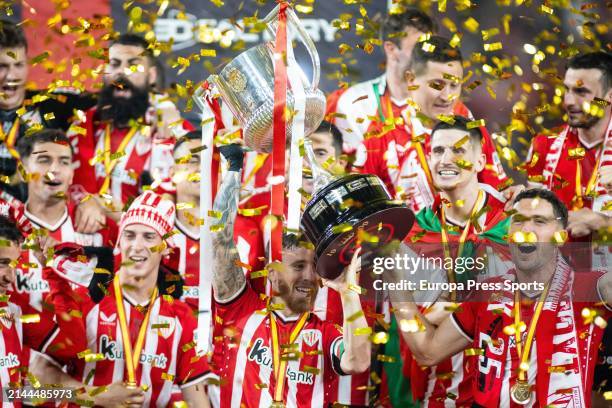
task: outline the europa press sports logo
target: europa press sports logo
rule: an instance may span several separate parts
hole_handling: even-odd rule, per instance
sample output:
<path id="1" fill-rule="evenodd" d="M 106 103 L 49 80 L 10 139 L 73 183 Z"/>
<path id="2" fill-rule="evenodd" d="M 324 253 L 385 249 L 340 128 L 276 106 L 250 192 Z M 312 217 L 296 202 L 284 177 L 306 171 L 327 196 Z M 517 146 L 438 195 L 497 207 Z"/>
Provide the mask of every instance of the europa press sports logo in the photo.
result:
<path id="1" fill-rule="evenodd" d="M 231 46 L 235 41 L 243 41 L 248 44 L 256 44 L 272 39 L 267 32 L 254 33 L 241 31 L 227 18 L 221 18 L 201 17 L 175 9 L 169 9 L 164 17 L 156 19 L 154 29 L 157 40 L 163 42 L 173 40 L 172 50 L 176 51 L 185 49 L 194 46 L 199 43 L 209 44 L 216 43 L 226 48 Z M 301 23 L 314 42 L 335 42 L 334 35 L 337 29 L 332 26 L 332 21 L 321 18 L 300 18 Z M 241 19 L 239 24 L 243 25 Z"/>

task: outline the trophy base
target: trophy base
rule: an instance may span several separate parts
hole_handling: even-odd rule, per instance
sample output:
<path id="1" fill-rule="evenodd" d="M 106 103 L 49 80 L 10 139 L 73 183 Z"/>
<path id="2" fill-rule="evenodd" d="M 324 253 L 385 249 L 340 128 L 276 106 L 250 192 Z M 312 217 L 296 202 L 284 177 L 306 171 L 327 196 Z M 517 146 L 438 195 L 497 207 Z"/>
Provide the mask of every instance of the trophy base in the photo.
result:
<path id="1" fill-rule="evenodd" d="M 389 206 L 367 215 L 361 214 L 356 217 L 352 230 L 338 234 L 332 234 L 321 241 L 317 249 L 317 273 L 327 279 L 335 279 L 340 275 L 346 266 L 348 266 L 357 247 L 358 231 L 363 230 L 366 236 L 371 238 L 376 237 L 378 242 L 373 242 L 367 239 L 362 243 L 364 247 L 362 258 L 362 272 L 367 272 L 369 268 L 364 262 L 364 258 L 368 255 L 369 251 L 375 250 L 395 240 L 402 241 L 411 229 L 414 219 L 413 212 L 406 208 Z"/>
<path id="2" fill-rule="evenodd" d="M 403 240 L 410 230 L 414 221 L 414 213 L 403 204 L 392 200 L 378 176 L 351 174 L 335 180 L 315 194 L 307 205 L 302 218 L 302 228 L 309 240 L 315 244 L 317 261 L 317 273 L 327 279 L 334 279 L 340 275 L 345 267 L 350 264 L 358 239 L 362 239 L 364 249 L 362 261 L 366 260 L 370 252 L 395 240 Z M 362 271 L 368 271 L 368 265 L 362 262 Z M 360 229 L 365 233 L 360 237 Z"/>

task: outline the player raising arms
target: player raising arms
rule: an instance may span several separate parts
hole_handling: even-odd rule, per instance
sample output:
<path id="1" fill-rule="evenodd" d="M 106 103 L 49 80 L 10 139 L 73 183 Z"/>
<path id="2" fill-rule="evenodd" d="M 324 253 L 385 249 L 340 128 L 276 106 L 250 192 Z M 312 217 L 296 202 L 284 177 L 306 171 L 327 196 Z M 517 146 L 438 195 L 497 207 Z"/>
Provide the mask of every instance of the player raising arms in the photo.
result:
<path id="1" fill-rule="evenodd" d="M 320 407 L 329 401 L 323 393 L 336 374 L 351 374 L 365 371 L 370 363 L 369 329 L 362 311 L 359 295 L 349 288 L 356 284 L 358 261 L 357 255 L 339 280 L 323 282 L 341 294 L 344 319 L 343 330 L 321 320 L 311 312 L 318 288 L 313 250 L 299 244 L 296 236 L 285 235 L 283 245 L 283 261 L 270 264 L 268 270 L 273 293 L 271 298 L 256 294 L 249 285 L 238 263 L 238 253 L 233 243 L 233 225 L 237 210 L 237 194 L 240 187 L 241 149 L 238 145 L 221 146 L 221 152 L 230 160 L 230 171 L 224 179 L 214 204 L 214 210 L 222 213 L 220 224 L 223 228 L 214 235 L 214 267 L 213 286 L 216 305 L 216 319 L 222 326 L 225 334 L 223 348 L 214 350 L 225 354 L 226 363 L 221 372 L 221 406 L 269 407 L 274 406 Z"/>

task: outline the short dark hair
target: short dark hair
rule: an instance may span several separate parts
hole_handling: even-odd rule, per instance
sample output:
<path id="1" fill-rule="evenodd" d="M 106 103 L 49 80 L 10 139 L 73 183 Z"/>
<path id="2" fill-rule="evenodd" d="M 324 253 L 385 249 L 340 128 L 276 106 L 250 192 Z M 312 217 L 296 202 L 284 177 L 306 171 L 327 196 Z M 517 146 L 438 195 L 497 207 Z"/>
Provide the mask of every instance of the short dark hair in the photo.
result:
<path id="1" fill-rule="evenodd" d="M 193 130 L 180 137 L 176 142 L 173 148 L 173 154 L 177 151 L 180 146 L 188 141 L 193 140 L 201 140 L 202 135 L 201 130 Z"/>
<path id="2" fill-rule="evenodd" d="M 415 75 L 419 74 L 425 70 L 428 62 L 448 63 L 455 61 L 463 62 L 462 54 L 459 48 L 454 48 L 451 44 L 449 39 L 439 36 L 430 36 L 430 37 L 417 43 L 413 49 L 410 62 L 408 66 L 408 70 L 412 71 Z"/>
<path id="3" fill-rule="evenodd" d="M 18 245 L 23 241 L 23 236 L 21 232 L 14 221 L 4 216 L 0 216 L 0 238 L 10 241 Z"/>
<path id="4" fill-rule="evenodd" d="M 596 69 L 602 72 L 601 84 L 603 85 L 605 91 L 609 90 L 612 86 L 612 54 L 603 51 L 595 52 L 577 55 L 570 60 L 567 65 L 567 69 Z"/>
<path id="5" fill-rule="evenodd" d="M 73 147 L 70 140 L 62 130 L 56 129 L 44 129 L 22 137 L 17 141 L 16 149 L 22 160 L 30 156 L 34 148 L 37 143 L 44 143 L 51 142 L 66 145 L 70 148 L 71 155 L 74 155 Z"/>
<path id="6" fill-rule="evenodd" d="M 4 19 L 0 19 L 0 48 L 18 48 L 22 47 L 27 50 L 28 46 L 27 41 L 24 30 L 19 26 L 14 23 Z"/>
<path id="7" fill-rule="evenodd" d="M 452 120 L 446 121 L 441 121 L 435 125 L 435 126 L 432 130 L 430 138 L 432 139 L 435 133 L 440 130 L 444 130 L 457 129 L 463 131 L 467 133 L 474 144 L 480 146 L 482 145 L 483 135 L 481 130 L 478 126 L 469 128 L 468 125 L 470 122 L 470 120 L 462 116 L 456 115 L 452 117 Z"/>
<path id="8" fill-rule="evenodd" d="M 423 33 L 432 33 L 436 31 L 436 27 L 434 22 L 429 15 L 413 7 L 408 7 L 401 13 L 395 13 L 387 15 L 381 24 L 380 33 L 380 39 L 383 41 L 390 41 L 398 45 L 405 34 L 404 30 L 409 27 L 412 27 Z"/>
<path id="9" fill-rule="evenodd" d="M 153 65 L 155 63 L 153 54 L 150 48 L 150 43 L 143 37 L 137 34 L 129 33 L 120 34 L 120 35 L 112 41 L 110 46 L 117 45 L 117 44 L 131 46 L 137 46 L 143 48 L 144 54 L 150 61 Z"/>
<path id="10" fill-rule="evenodd" d="M 515 204 L 524 199 L 531 199 L 540 198 L 550 203 L 553 208 L 553 212 L 555 216 L 562 224 L 565 229 L 568 224 L 568 210 L 566 206 L 558 197 L 555 193 L 549 190 L 540 188 L 534 188 L 532 189 L 524 190 L 519 193 L 514 200 Z"/>
<path id="11" fill-rule="evenodd" d="M 335 152 L 335 158 L 339 157 L 342 153 L 342 148 L 343 142 L 342 135 L 339 129 L 333 124 L 327 121 L 322 121 L 318 128 L 314 133 L 329 133 L 332 137 L 332 141 Z"/>

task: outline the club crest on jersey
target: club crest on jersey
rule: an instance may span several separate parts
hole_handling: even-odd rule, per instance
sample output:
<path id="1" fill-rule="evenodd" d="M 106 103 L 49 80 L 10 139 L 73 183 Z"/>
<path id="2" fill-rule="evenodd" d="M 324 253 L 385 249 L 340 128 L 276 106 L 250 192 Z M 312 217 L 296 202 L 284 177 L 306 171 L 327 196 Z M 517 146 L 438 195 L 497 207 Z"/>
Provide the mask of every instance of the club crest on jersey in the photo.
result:
<path id="1" fill-rule="evenodd" d="M 116 313 L 114 313 L 108 316 L 103 312 L 101 310 L 100 315 L 101 325 L 115 325 L 116 323 Z"/>
<path id="2" fill-rule="evenodd" d="M 302 338 L 305 344 L 306 344 L 310 347 L 316 346 L 314 345 L 321 340 L 321 332 L 318 330 L 312 329 L 302 330 Z"/>
<path id="3" fill-rule="evenodd" d="M 0 322 L 9 330 L 12 326 L 14 318 L 14 316 L 10 313 L 8 308 L 2 308 L 4 309 L 0 309 Z"/>
<path id="4" fill-rule="evenodd" d="M 166 316 L 159 315 L 156 320 L 152 325 L 151 323 L 151 328 L 155 331 L 165 339 L 167 339 L 171 336 L 174 331 L 176 323 L 174 318 Z"/>

